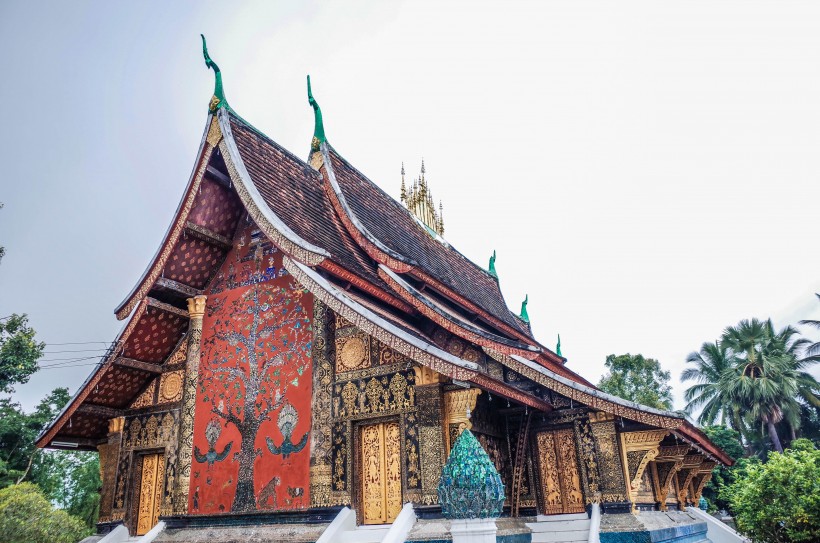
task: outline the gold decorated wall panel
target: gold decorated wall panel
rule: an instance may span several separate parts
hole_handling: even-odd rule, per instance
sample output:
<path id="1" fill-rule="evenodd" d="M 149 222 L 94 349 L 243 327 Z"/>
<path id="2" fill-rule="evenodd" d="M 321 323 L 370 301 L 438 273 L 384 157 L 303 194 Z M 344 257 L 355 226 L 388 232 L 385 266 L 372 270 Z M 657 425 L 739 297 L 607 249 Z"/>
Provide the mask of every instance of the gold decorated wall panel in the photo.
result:
<path id="1" fill-rule="evenodd" d="M 536 434 L 537 452 L 542 494 L 542 509 L 545 514 L 556 514 L 577 513 L 585 511 L 584 495 L 583 497 L 573 428 L 554 431 L 542 431 Z"/>

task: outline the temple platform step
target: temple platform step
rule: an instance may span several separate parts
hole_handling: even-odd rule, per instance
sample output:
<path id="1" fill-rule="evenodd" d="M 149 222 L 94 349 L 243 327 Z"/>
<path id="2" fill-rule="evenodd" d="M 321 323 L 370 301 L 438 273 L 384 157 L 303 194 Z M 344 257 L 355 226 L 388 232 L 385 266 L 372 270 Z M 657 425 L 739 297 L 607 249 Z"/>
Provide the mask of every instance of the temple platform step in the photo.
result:
<path id="1" fill-rule="evenodd" d="M 539 515 L 536 522 L 527 523 L 527 527 L 532 530 L 532 543 L 584 543 L 588 541 L 591 521 L 586 513 L 551 515 Z"/>
<path id="2" fill-rule="evenodd" d="M 359 526 L 353 530 L 342 532 L 337 540 L 340 543 L 379 543 L 383 541 L 389 530 L 392 525 L 382 525 L 368 526 Z"/>

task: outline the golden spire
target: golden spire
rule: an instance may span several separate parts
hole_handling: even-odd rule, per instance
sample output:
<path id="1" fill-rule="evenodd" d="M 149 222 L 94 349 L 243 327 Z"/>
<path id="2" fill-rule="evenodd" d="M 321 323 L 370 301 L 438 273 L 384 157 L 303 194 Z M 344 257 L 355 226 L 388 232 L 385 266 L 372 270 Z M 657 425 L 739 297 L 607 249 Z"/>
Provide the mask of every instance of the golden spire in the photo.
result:
<path id="1" fill-rule="evenodd" d="M 437 234 L 442 235 L 444 231 L 443 216 L 443 207 L 440 200 L 438 210 L 436 208 L 432 194 L 425 177 L 426 171 L 425 165 L 422 158 L 420 176 L 414 180 L 408 192 L 405 187 L 404 168 L 402 163 L 402 178 L 401 199 L 411 213 L 415 216 L 431 230 Z"/>
<path id="2" fill-rule="evenodd" d="M 403 162 L 402 161 L 401 174 L 401 186 L 400 197 L 402 202 L 406 204 L 407 198 L 407 194 L 405 184 L 405 171 Z"/>

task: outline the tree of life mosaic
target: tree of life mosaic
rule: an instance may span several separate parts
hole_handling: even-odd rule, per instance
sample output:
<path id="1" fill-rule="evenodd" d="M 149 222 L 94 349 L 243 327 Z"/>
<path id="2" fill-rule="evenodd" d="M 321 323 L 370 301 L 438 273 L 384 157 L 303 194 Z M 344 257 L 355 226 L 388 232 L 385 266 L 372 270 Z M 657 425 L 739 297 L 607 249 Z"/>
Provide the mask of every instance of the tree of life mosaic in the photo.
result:
<path id="1" fill-rule="evenodd" d="M 189 510 L 194 513 L 244 512 L 262 509 L 276 510 L 308 507 L 309 468 L 310 390 L 311 384 L 312 298 L 282 267 L 282 254 L 251 226 L 238 233 L 234 246 L 208 292 L 208 304 L 203 325 L 203 340 L 194 434 L 194 453 Z"/>

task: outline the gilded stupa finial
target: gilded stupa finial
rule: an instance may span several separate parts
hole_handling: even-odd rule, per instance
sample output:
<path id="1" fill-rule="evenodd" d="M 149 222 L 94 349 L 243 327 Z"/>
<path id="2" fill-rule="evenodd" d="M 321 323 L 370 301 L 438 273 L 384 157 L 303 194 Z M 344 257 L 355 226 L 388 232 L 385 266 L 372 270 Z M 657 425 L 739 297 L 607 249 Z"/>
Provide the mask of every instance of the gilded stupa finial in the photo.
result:
<path id="1" fill-rule="evenodd" d="M 401 185 L 400 196 L 402 203 L 406 203 L 407 199 L 407 195 L 405 183 L 405 171 L 404 164 L 402 161 L 401 172 Z"/>
<path id="2" fill-rule="evenodd" d="M 496 255 L 496 251 L 494 250 L 492 255 L 490 258 L 488 271 L 490 275 L 497 279 L 498 279 L 498 277 L 497 272 L 495 267 Z"/>
<path id="3" fill-rule="evenodd" d="M 527 308 L 528 302 L 528 295 L 525 295 L 525 300 L 523 301 L 521 306 L 520 317 L 524 322 L 529 323 L 530 321 L 528 314 Z"/>
<path id="4" fill-rule="evenodd" d="M 410 212 L 424 224 L 428 228 L 430 232 L 440 236 L 444 233 L 443 210 L 443 205 L 440 200 L 437 208 L 435 204 L 432 192 L 425 179 L 426 169 L 423 158 L 422 160 L 420 175 L 414 179 L 408 190 L 406 187 L 404 165 L 402 162 L 402 167 L 401 200 Z"/>
<path id="5" fill-rule="evenodd" d="M 312 143 L 312 147 L 314 150 L 318 150 L 320 144 L 326 141 L 321 110 L 319 105 L 312 95 L 310 77 L 308 74 L 307 79 L 308 100 L 314 111 L 314 117 L 315 121 L 314 134 Z"/>
<path id="6" fill-rule="evenodd" d="M 215 74 L 215 86 L 214 93 L 209 104 L 209 112 L 212 113 L 221 108 L 229 108 L 224 93 L 221 71 L 217 64 L 210 58 L 207 48 L 206 40 L 203 34 L 201 35 L 203 51 L 206 67 L 213 70 Z"/>

